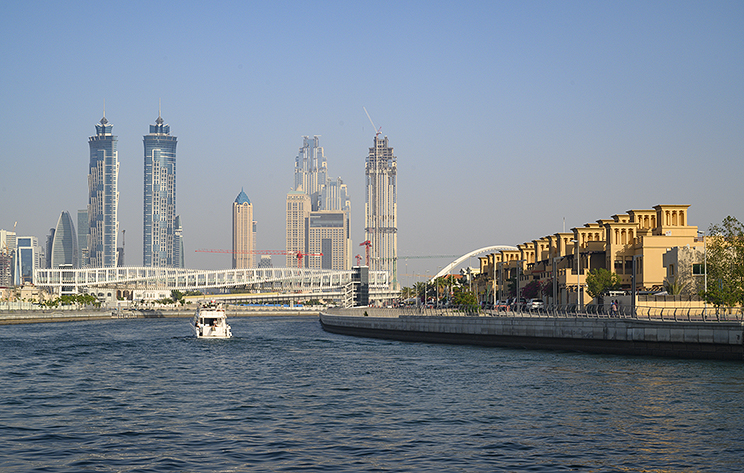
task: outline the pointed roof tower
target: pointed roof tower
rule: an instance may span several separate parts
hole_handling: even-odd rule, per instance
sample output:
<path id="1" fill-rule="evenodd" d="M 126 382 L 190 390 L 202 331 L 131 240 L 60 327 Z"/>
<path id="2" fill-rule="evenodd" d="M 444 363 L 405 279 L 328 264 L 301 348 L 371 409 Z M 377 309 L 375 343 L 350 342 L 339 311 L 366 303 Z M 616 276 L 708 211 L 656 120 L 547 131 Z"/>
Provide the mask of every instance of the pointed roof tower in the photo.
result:
<path id="1" fill-rule="evenodd" d="M 243 188 L 241 188 L 241 191 L 238 195 L 235 201 L 235 203 L 240 204 L 249 204 L 251 203 L 248 197 L 244 192 Z"/>

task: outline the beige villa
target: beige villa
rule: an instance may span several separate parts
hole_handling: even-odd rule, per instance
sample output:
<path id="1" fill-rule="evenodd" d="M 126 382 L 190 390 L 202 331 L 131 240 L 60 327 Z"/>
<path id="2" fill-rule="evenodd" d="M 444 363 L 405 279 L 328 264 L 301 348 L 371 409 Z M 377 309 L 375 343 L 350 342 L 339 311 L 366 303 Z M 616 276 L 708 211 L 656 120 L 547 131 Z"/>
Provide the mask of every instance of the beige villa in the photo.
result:
<path id="1" fill-rule="evenodd" d="M 703 272 L 691 270 L 703 260 L 703 238 L 698 238 L 698 227 L 689 225 L 688 205 L 658 205 L 649 210 L 632 210 L 574 228 L 569 232 L 556 233 L 517 245 L 518 250 L 497 252 L 480 258 L 479 292 L 485 300 L 508 299 L 509 280 L 517 278 L 519 291 L 532 281 L 539 281 L 544 288 L 542 297 L 547 304 L 574 304 L 578 301 L 582 304 L 589 304 L 593 301 L 586 293 L 586 275 L 594 268 L 604 268 L 619 275 L 623 290 L 631 291 L 633 283 L 633 269 L 635 261 L 635 287 L 637 291 L 659 292 L 673 284 L 690 294 L 696 294 Z"/>

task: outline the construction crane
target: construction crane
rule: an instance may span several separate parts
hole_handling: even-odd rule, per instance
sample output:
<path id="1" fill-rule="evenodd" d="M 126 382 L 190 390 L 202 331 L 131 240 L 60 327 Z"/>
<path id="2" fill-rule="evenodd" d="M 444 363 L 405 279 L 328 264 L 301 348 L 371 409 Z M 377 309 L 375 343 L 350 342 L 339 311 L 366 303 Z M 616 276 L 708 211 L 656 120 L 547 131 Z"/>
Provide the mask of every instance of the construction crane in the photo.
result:
<path id="1" fill-rule="evenodd" d="M 324 253 L 304 253 L 296 251 L 274 250 L 239 250 L 217 249 L 198 249 L 194 252 L 219 253 L 235 254 L 233 253 L 243 254 L 276 255 L 286 255 L 295 256 L 297 259 L 298 268 L 302 268 L 302 261 L 305 256 L 322 256 Z"/>
<path id="2" fill-rule="evenodd" d="M 372 245 L 370 240 L 367 240 L 359 244 L 359 246 L 365 246 L 366 254 L 366 266 L 370 267 L 369 266 L 370 260 L 370 249 Z"/>
<path id="3" fill-rule="evenodd" d="M 356 266 L 361 266 L 361 257 L 358 253 L 355 257 L 356 259 Z"/>
<path id="4" fill-rule="evenodd" d="M 395 258 L 399 260 L 416 259 L 440 259 L 457 258 L 462 255 L 422 255 L 418 256 L 399 256 Z"/>
<path id="5" fill-rule="evenodd" d="M 375 127 L 376 128 L 370 116 L 365 107 L 363 107 L 363 108 L 371 123 L 374 131 Z M 377 128 L 376 137 L 378 137 L 381 133 L 381 126 L 378 130 Z"/>

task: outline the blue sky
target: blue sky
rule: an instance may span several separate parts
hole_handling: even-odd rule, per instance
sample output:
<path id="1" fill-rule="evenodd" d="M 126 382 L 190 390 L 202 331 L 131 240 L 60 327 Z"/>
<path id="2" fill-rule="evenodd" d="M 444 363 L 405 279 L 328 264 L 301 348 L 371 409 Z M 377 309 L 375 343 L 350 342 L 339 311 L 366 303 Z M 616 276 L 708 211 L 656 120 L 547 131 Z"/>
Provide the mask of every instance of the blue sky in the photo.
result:
<path id="1" fill-rule="evenodd" d="M 741 180 L 744 165 L 744 2 L 225 2 L 14 2 L 4 6 L 0 24 L 0 226 L 43 239 L 64 209 L 74 212 L 87 206 L 88 139 L 104 109 L 119 139 L 121 228 L 126 230 L 126 264 L 142 264 L 143 136 L 157 117 L 159 99 L 163 117 L 178 138 L 177 210 L 183 218 L 187 266 L 201 268 L 229 267 L 229 256 L 193 252 L 198 248 L 231 247 L 231 203 L 243 187 L 253 203 L 260 249 L 284 248 L 284 200 L 293 182 L 293 164 L 304 135 L 321 135 L 331 176 L 343 178 L 351 191 L 354 247 L 363 240 L 364 160 L 375 133 L 362 107 L 366 108 L 398 156 L 399 255 L 461 254 L 492 244 L 514 245 L 562 230 L 576 226 L 631 209 L 666 203 L 691 203 L 690 223 L 705 228 L 730 214 L 744 220 Z M 448 260 L 411 260 L 400 272 L 432 274 Z"/>

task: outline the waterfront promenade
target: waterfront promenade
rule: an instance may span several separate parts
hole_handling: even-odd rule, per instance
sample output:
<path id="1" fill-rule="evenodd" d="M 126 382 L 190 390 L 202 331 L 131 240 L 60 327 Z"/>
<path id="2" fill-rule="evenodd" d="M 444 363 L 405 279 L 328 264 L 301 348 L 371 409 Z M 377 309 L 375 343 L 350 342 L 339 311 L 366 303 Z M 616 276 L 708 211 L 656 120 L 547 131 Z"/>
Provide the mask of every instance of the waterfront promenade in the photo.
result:
<path id="1" fill-rule="evenodd" d="M 151 318 L 183 318 L 194 317 L 196 306 L 169 307 L 135 310 L 123 310 L 119 311 L 108 308 L 76 308 L 71 306 L 64 309 L 5 309 L 0 306 L 0 325 L 27 323 L 63 322 L 110 319 Z M 264 306 L 228 306 L 228 317 L 271 316 L 315 316 L 319 314 L 319 309 L 312 307 Z"/>
<path id="2" fill-rule="evenodd" d="M 579 351 L 597 353 L 710 359 L 744 360 L 744 322 L 741 317 L 724 320 L 693 320 L 607 316 L 592 314 L 559 314 L 515 312 L 497 314 L 471 313 L 453 310 L 430 309 L 425 311 L 364 308 L 351 309 L 330 309 L 321 313 L 320 320 L 324 329 L 330 332 L 354 336 L 434 343 L 464 344 L 503 347 Z"/>

